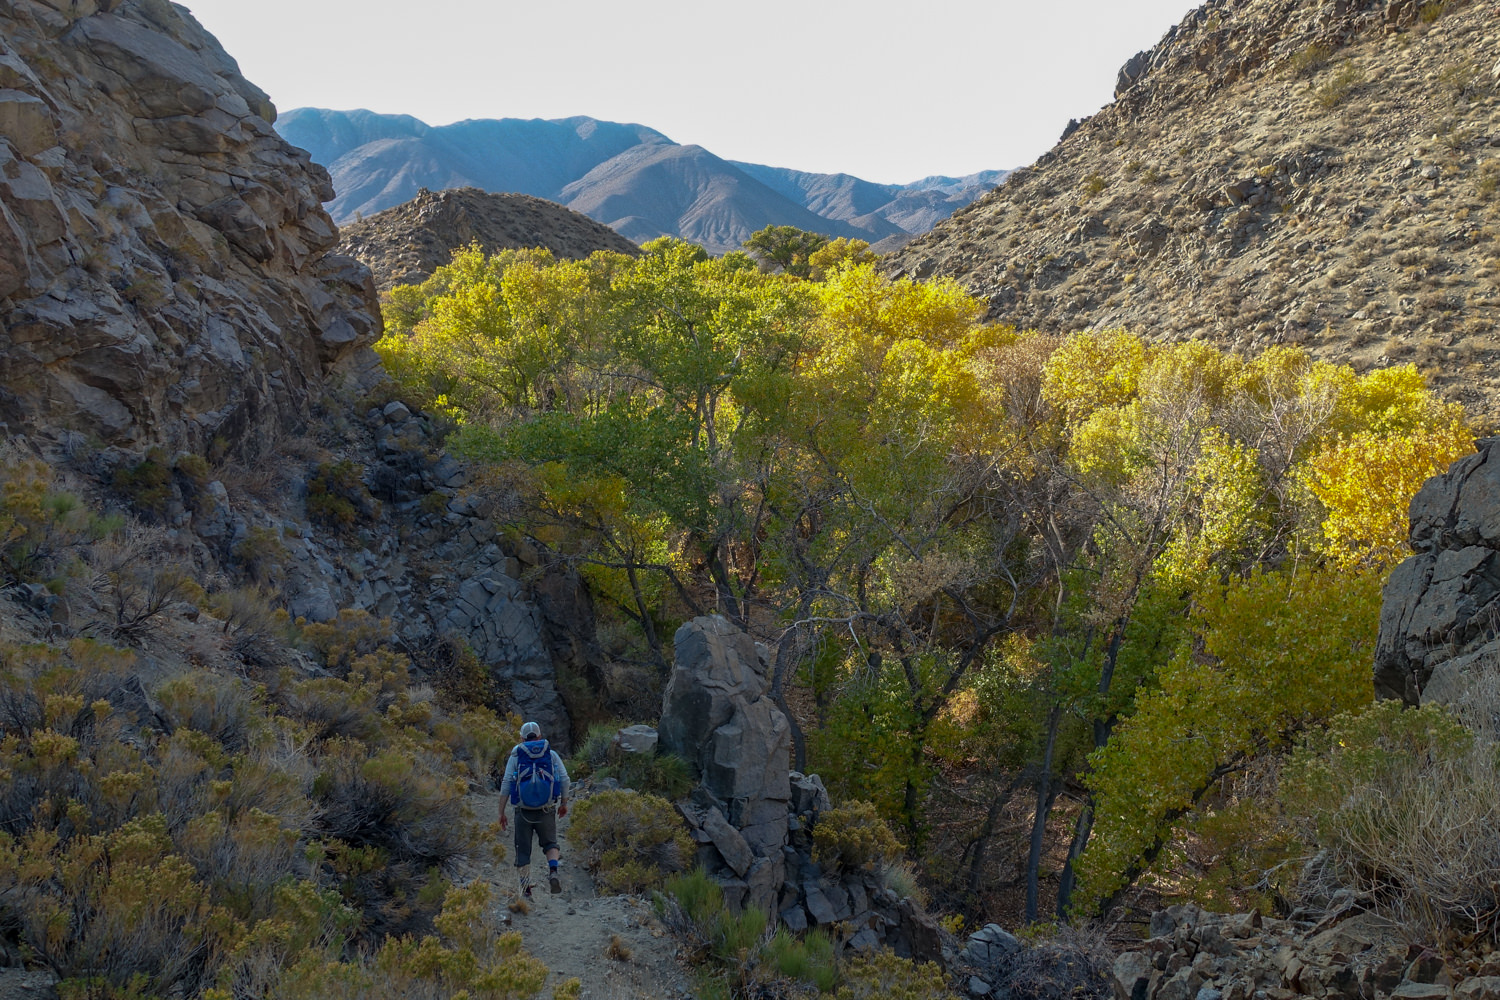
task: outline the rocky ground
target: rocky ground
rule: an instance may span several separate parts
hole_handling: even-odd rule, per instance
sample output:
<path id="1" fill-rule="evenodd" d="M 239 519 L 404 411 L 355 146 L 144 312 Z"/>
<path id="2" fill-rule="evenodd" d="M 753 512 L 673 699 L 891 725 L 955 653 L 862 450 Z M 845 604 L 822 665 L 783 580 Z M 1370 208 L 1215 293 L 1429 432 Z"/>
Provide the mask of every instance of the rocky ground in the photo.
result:
<path id="1" fill-rule="evenodd" d="M 1407 927 L 1362 908 L 1347 891 L 1325 911 L 1301 920 L 1275 920 L 1255 914 L 1213 914 L 1188 906 L 1175 906 L 1152 915 L 1151 937 L 1140 949 L 1123 952 L 1114 963 L 1115 994 L 1123 1000 L 1286 1000 L 1299 996 L 1356 1000 L 1495 1000 L 1500 997 L 1500 955 L 1468 947 L 1445 958 Z"/>
<path id="2" fill-rule="evenodd" d="M 1473 0 L 1213 0 L 1189 15 L 1159 46 L 1122 70 L 1118 99 L 1001 187 L 887 259 L 894 275 L 954 278 L 988 302 L 991 319 L 1050 332 L 1116 327 L 1167 340 L 1202 338 L 1249 352 L 1291 343 L 1362 370 L 1414 361 L 1438 384 L 1492 421 L 1498 418 L 1500 295 L 1500 6 Z"/>
<path id="3" fill-rule="evenodd" d="M 640 251 L 636 245 L 607 226 L 553 202 L 521 194 L 493 194 L 472 187 L 435 192 L 423 190 L 414 200 L 344 225 L 340 232 L 340 250 L 370 266 L 381 291 L 399 284 L 416 284 L 426 280 L 437 267 L 449 262 L 453 250 L 477 243 L 488 255 L 503 249 L 544 247 L 560 258 L 581 259 L 599 249 L 634 255 Z"/>

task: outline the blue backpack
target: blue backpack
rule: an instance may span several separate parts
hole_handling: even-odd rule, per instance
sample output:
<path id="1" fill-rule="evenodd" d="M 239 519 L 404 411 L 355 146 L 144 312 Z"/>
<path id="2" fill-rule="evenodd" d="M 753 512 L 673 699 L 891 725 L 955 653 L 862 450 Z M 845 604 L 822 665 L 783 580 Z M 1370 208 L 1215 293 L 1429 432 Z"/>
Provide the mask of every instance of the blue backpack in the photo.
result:
<path id="1" fill-rule="evenodd" d="M 545 807 L 558 797 L 559 787 L 552 763 L 552 753 L 546 739 L 540 739 L 519 744 L 512 753 L 517 759 L 516 777 L 510 792 L 510 802 L 525 808 L 537 809 Z"/>

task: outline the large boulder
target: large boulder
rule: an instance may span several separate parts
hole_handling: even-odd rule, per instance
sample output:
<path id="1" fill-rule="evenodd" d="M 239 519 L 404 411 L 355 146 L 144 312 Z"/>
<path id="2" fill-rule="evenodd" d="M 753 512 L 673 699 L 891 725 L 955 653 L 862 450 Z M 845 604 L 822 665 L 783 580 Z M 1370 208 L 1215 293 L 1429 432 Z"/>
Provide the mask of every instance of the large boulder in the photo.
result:
<path id="1" fill-rule="evenodd" d="M 750 636 L 720 617 L 700 617 L 681 627 L 676 634 L 674 668 L 664 695 L 659 731 L 661 748 L 685 758 L 710 792 L 727 805 L 732 820 L 742 827 L 775 827 L 756 831 L 749 839 L 758 847 L 779 849 L 785 838 L 787 806 L 790 796 L 790 728 L 786 718 L 768 695 L 766 654 Z"/>
<path id="2" fill-rule="evenodd" d="M 684 815 L 716 848 L 751 903 L 776 913 L 777 894 L 786 874 L 783 852 L 788 832 L 788 808 L 791 797 L 789 723 L 768 694 L 766 653 L 751 637 L 721 617 L 699 617 L 681 627 L 675 635 L 675 665 L 664 695 L 659 731 L 660 749 L 684 757 L 699 778 L 711 813 L 684 810 Z M 738 881 L 753 869 L 757 877 L 749 882 Z M 724 827 L 731 826 L 737 835 L 731 838 Z"/>
<path id="3" fill-rule="evenodd" d="M 1478 452 L 1455 463 L 1447 473 L 1430 479 L 1410 502 L 1411 542 L 1417 553 L 1398 565 L 1385 585 L 1373 679 L 1378 696 L 1414 703 L 1425 700 L 1453 701 L 1461 697 L 1467 676 L 1491 663 L 1500 648 L 1496 630 L 1500 620 L 1500 453 L 1495 452 L 1500 438 L 1482 441 Z"/>

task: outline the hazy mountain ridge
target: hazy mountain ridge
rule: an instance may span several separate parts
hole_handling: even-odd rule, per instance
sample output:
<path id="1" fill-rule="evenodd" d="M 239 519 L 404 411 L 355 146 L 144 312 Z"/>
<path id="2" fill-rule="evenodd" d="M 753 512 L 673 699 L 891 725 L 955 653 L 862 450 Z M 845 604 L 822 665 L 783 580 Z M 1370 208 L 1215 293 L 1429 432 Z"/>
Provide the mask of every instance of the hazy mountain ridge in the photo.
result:
<path id="1" fill-rule="evenodd" d="M 466 187 L 525 194 L 556 201 L 609 225 L 637 243 L 668 234 L 701 243 L 715 253 L 737 248 L 754 231 L 770 224 L 783 224 L 873 242 L 910 239 L 1004 179 L 1006 171 L 985 171 L 965 178 L 929 177 L 910 185 L 881 185 L 846 174 L 820 174 L 726 160 L 699 146 L 679 145 L 650 127 L 577 117 L 559 120 L 479 119 L 434 128 L 408 116 L 303 108 L 284 113 L 277 124 L 283 136 L 329 166 L 338 194 L 328 209 L 341 222 L 398 205 L 415 197 L 418 191 Z"/>
<path id="2" fill-rule="evenodd" d="M 1316 355 L 1366 368 L 1411 361 L 1477 410 L 1492 411 L 1500 316 L 1500 90 L 1500 26 L 1490 4 L 1401 0 L 1215 0 L 1190 14 L 1153 49 L 1130 60 L 1121 73 L 1117 99 L 1027 169 L 890 258 L 892 274 L 953 277 L 989 302 L 991 319 L 1048 331 L 1123 326 L 1162 339 L 1204 338 L 1253 352 L 1274 344 L 1302 344 Z"/>

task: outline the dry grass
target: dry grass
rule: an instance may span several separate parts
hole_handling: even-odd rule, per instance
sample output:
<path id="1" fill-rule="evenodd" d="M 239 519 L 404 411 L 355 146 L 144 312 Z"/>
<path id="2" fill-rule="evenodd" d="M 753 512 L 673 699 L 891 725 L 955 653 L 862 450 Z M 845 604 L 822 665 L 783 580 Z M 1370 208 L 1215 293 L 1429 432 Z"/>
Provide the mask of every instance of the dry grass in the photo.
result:
<path id="1" fill-rule="evenodd" d="M 1348 887 L 1437 940 L 1453 932 L 1500 937 L 1500 758 L 1496 758 L 1500 728 L 1500 665 L 1486 663 L 1463 704 L 1450 714 L 1437 707 L 1424 707 L 1421 712 L 1401 712 L 1397 706 L 1379 705 L 1337 727 L 1321 755 L 1303 756 L 1292 771 L 1290 805 L 1314 817 L 1321 854 L 1304 879 L 1318 893 Z"/>

